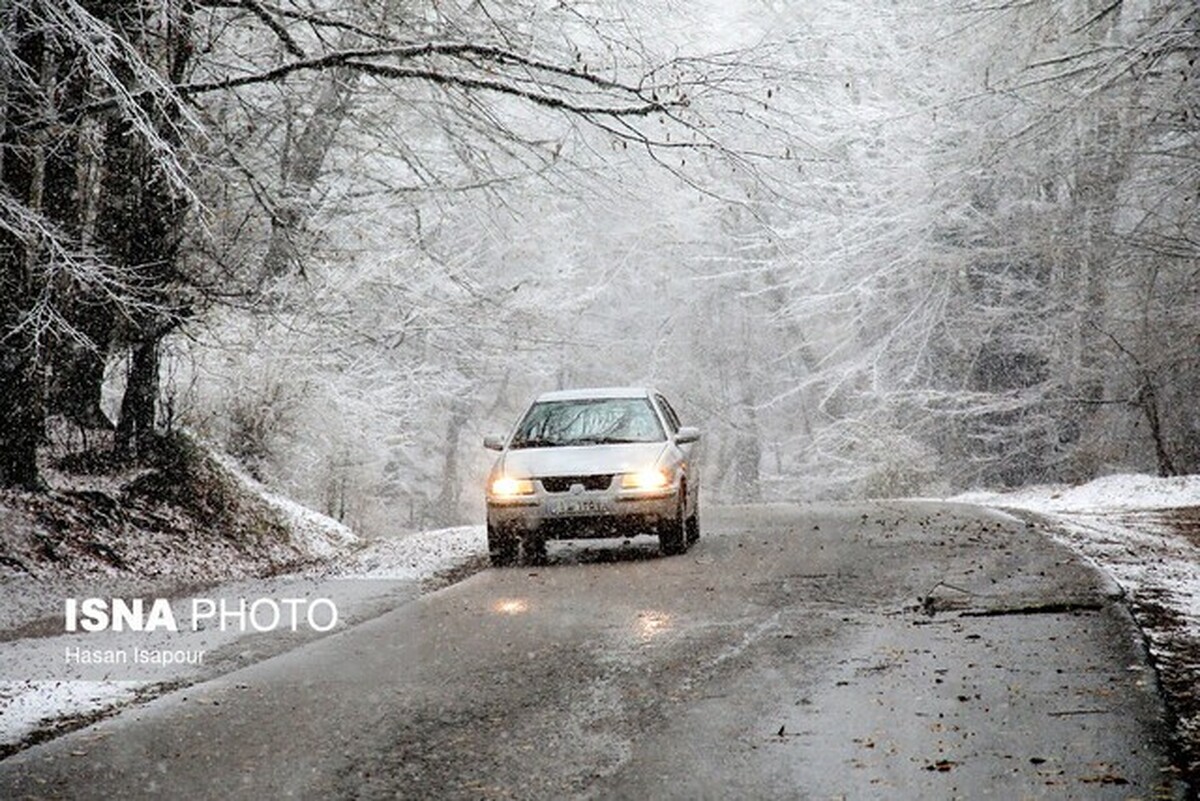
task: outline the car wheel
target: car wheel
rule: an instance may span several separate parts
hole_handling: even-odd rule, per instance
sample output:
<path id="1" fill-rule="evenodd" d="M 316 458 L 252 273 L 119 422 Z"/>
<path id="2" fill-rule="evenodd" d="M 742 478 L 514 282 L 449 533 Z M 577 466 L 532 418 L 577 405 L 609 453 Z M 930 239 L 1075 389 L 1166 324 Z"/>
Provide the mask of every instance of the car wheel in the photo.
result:
<path id="1" fill-rule="evenodd" d="M 681 485 L 680 499 L 675 517 L 673 519 L 660 524 L 659 541 L 661 553 L 665 555 L 676 555 L 684 553 L 687 549 L 688 545 L 685 514 L 685 508 L 683 500 L 685 488 Z"/>
<path id="2" fill-rule="evenodd" d="M 518 541 L 515 535 L 509 528 L 488 523 L 487 528 L 487 537 L 490 562 L 494 567 L 502 567 L 514 565 L 517 561 L 518 547 Z"/>
<path id="3" fill-rule="evenodd" d="M 687 541 L 689 545 L 697 541 L 700 536 L 700 517 L 699 498 L 697 497 L 694 502 L 693 512 L 686 522 L 686 533 Z"/>

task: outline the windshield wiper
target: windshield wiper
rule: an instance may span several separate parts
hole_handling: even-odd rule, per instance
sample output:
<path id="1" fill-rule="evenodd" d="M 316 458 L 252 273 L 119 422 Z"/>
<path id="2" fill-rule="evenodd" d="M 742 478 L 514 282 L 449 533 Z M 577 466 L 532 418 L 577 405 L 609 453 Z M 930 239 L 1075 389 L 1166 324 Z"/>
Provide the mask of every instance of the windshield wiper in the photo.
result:
<path id="1" fill-rule="evenodd" d="M 557 447 L 566 444 L 560 441 L 536 437 L 532 438 L 515 440 L 510 447 L 515 449 L 549 447 Z"/>
<path id="2" fill-rule="evenodd" d="M 643 439 L 606 436 L 596 436 L 592 437 L 582 437 L 574 441 L 580 444 L 621 444 L 642 443 L 648 441 Z"/>

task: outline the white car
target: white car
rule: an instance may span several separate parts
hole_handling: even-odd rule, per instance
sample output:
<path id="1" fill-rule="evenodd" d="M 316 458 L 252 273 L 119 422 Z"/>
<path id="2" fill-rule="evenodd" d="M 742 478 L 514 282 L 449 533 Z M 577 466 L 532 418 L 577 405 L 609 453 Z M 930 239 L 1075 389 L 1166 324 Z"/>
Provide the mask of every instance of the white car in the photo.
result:
<path id="1" fill-rule="evenodd" d="M 657 534 L 663 554 L 682 554 L 699 536 L 699 429 L 682 425 L 668 401 L 652 388 L 602 388 L 549 392 L 535 399 L 508 437 L 487 437 L 484 446 L 501 452 L 488 477 L 486 494 L 489 553 L 493 565 L 514 565 L 521 550 L 529 562 L 544 560 L 546 540 L 623 536 L 646 532 Z"/>

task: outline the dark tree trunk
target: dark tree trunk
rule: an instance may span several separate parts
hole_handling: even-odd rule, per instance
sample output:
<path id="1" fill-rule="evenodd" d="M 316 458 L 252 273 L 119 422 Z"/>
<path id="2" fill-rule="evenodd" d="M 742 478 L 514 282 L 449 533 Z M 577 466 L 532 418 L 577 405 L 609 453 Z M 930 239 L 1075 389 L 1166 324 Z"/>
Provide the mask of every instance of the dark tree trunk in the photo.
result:
<path id="1" fill-rule="evenodd" d="M 156 409 L 158 394 L 159 364 L 159 343 L 156 338 L 132 347 L 126 388 L 123 396 L 116 439 L 118 453 L 129 459 L 142 458 L 152 446 L 155 438 Z"/>
<path id="2" fill-rule="evenodd" d="M 184 319 L 185 310 L 179 300 L 182 281 L 178 260 L 189 201 L 170 183 L 161 158 L 125 119 L 110 120 L 105 135 L 106 180 L 105 189 L 106 204 L 97 220 L 97 235 L 105 250 L 129 271 L 141 300 L 150 305 L 127 323 L 124 339 L 130 350 L 130 365 L 118 423 L 116 443 L 118 452 L 129 458 L 142 458 L 154 444 L 161 339 Z M 166 56 L 168 79 L 182 83 L 191 54 L 190 2 L 171 8 L 175 16 L 166 29 L 171 39 L 163 45 L 155 39 L 159 32 L 147 32 L 143 27 L 146 21 L 137 8 L 117 7 L 112 22 L 135 47 L 165 47 L 158 57 Z M 171 145 L 179 145 L 180 110 L 175 100 L 162 99 L 151 118 L 161 139 Z M 113 70 L 132 86 L 135 81 L 129 66 L 118 59 Z"/>
<path id="3" fill-rule="evenodd" d="M 44 433 L 41 372 L 31 348 L 23 351 L 18 347 L 7 346 L 0 349 L 0 487 L 18 487 L 28 489 L 40 489 L 42 485 L 37 465 L 37 450 Z M 3 322 L 7 329 L 8 319 Z"/>
<path id="4" fill-rule="evenodd" d="M 0 228 L 0 487 L 41 488 L 36 451 L 44 435 L 43 381 L 36 343 L 37 332 L 30 327 L 27 317 L 36 299 L 35 272 L 38 243 L 32 230 L 19 237 L 13 231 L 27 228 L 17 220 L 7 220 L 10 224 Z M 38 87 L 17 76 L 12 64 L 0 66 L 0 190 L 32 212 L 41 212 L 45 169 L 45 150 L 41 134 L 31 133 L 26 123 L 41 112 Z M 22 76 L 42 76 L 48 68 L 44 37 L 33 29 L 22 8 L 4 8 L 0 22 Z"/>
<path id="5" fill-rule="evenodd" d="M 54 352 L 52 359 L 52 370 L 48 390 L 48 413 L 59 414 L 78 425 L 90 429 L 112 429 L 113 424 L 103 412 L 101 403 L 106 364 L 107 340 L 111 325 L 99 334 L 94 330 L 84 332 L 92 339 L 93 347 L 76 344 L 60 344 Z"/>
<path id="6" fill-rule="evenodd" d="M 112 429 L 112 423 L 101 410 L 101 397 L 107 359 L 116 325 L 116 316 L 113 304 L 95 292 L 81 288 L 69 298 L 64 299 L 63 315 L 88 341 L 67 340 L 58 342 L 50 352 L 50 373 L 47 408 L 48 413 L 59 414 L 83 427 Z M 86 120 L 78 125 L 67 141 L 71 157 L 60 164 L 48 186 L 47 199 L 48 206 L 65 215 L 64 226 L 83 253 L 93 250 L 95 245 L 95 223 L 99 195 L 99 143 L 92 141 L 96 137 L 93 120 Z M 72 101 L 83 103 L 84 82 L 77 79 L 71 82 Z"/>
<path id="7" fill-rule="evenodd" d="M 1150 433 L 1154 444 L 1159 476 L 1168 478 L 1179 474 L 1166 446 L 1159 411 L 1158 393 L 1151 379 L 1146 378 L 1135 402 L 1142 409 L 1150 428 Z"/>
<path id="8" fill-rule="evenodd" d="M 79 288 L 60 301 L 60 313 L 88 342 L 66 339 L 54 342 L 49 350 L 47 413 L 61 415 L 87 428 L 111 428 L 111 424 L 102 413 L 100 401 L 105 367 L 105 357 L 114 325 L 112 306 L 93 291 Z M 98 193 L 93 120 L 83 120 L 72 126 L 63 135 L 47 163 L 45 185 L 45 206 L 59 225 L 61 230 L 81 252 L 91 249 L 92 230 Z M 62 45 L 58 60 L 55 91 L 60 107 L 73 108 L 86 103 L 90 72 L 78 45 Z"/>

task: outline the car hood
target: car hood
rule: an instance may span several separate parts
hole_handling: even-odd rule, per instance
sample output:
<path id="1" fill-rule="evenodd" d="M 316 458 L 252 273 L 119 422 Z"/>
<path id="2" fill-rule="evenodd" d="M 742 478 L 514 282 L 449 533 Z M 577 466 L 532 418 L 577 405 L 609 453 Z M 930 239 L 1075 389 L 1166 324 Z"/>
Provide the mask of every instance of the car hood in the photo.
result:
<path id="1" fill-rule="evenodd" d="M 521 449 L 507 451 L 503 457 L 502 468 L 506 474 L 517 477 L 530 477 L 611 474 L 641 470 L 656 464 L 667 443 L 660 442 Z"/>

